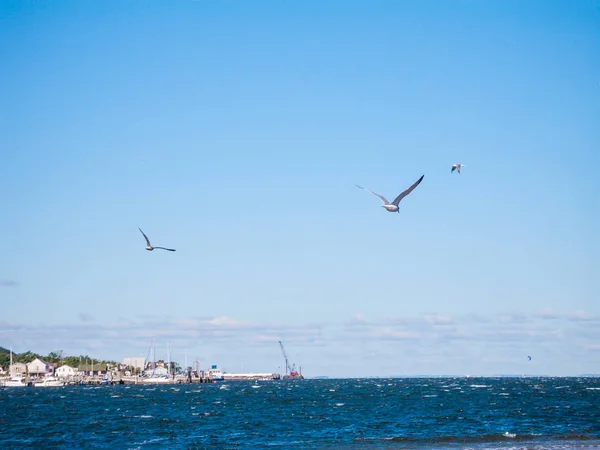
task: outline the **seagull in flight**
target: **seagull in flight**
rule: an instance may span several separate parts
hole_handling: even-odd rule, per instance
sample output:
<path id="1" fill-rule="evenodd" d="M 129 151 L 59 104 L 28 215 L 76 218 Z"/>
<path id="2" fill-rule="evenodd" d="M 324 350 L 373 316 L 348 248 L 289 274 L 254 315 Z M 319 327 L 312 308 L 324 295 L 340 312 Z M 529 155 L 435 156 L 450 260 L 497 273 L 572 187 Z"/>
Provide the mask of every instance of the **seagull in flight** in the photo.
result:
<path id="1" fill-rule="evenodd" d="M 150 242 L 148 238 L 142 230 L 138 226 L 138 228 L 144 237 L 147 243 L 146 250 L 151 251 L 152 251 L 155 249 L 162 249 L 168 251 L 176 251 L 175 249 L 171 249 L 163 247 L 153 247 Z"/>
<path id="2" fill-rule="evenodd" d="M 453 164 L 451 169 L 451 173 L 455 171 L 456 169 L 459 174 L 460 174 L 461 170 L 462 167 L 466 167 L 464 165 L 460 164 Z"/>
<path id="3" fill-rule="evenodd" d="M 386 198 L 381 195 L 374 192 L 368 189 L 366 189 L 358 185 L 354 185 L 361 189 L 366 190 L 376 196 L 380 198 L 385 204 L 381 206 L 389 212 L 399 212 L 399 208 L 398 206 L 401 200 L 413 191 L 420 183 L 424 177 L 423 174 L 415 183 L 396 197 L 393 202 L 390 203 Z"/>

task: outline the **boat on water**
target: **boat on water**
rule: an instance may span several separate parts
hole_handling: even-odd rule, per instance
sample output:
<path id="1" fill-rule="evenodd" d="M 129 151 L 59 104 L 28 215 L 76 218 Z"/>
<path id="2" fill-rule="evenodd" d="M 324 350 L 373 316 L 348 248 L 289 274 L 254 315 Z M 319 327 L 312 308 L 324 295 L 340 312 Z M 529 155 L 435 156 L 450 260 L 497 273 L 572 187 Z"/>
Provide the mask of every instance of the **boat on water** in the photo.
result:
<path id="1" fill-rule="evenodd" d="M 161 384 L 170 383 L 170 378 L 166 375 L 162 375 L 158 376 L 153 376 L 145 377 L 140 380 L 141 383 L 146 384 Z"/>
<path id="2" fill-rule="evenodd" d="M 285 375 L 281 378 L 284 380 L 297 379 L 304 379 L 304 377 L 301 373 L 297 372 L 292 372 L 292 373 Z"/>
<path id="3" fill-rule="evenodd" d="M 31 383 L 26 381 L 24 376 L 22 375 L 12 375 L 7 379 L 0 381 L 0 385 L 4 387 L 25 387 L 31 385 L 29 384 Z"/>
<path id="4" fill-rule="evenodd" d="M 208 372 L 208 377 L 214 381 L 222 381 L 225 379 L 223 373 L 217 366 L 218 365 L 212 365 Z"/>
<path id="5" fill-rule="evenodd" d="M 279 342 L 285 362 L 286 373 L 281 379 L 285 380 L 296 379 L 304 379 L 304 378 L 301 372 L 301 366 L 299 371 L 296 371 L 295 367 L 295 363 L 291 365 L 289 363 L 288 356 L 281 341 Z"/>
<path id="6" fill-rule="evenodd" d="M 61 387 L 66 385 L 66 382 L 60 379 L 53 376 L 47 376 L 42 380 L 34 383 L 33 386 L 36 387 Z"/>
<path id="7" fill-rule="evenodd" d="M 159 366 L 157 366 L 155 355 L 155 343 L 153 337 L 150 349 L 151 355 L 151 367 L 144 371 L 144 376 L 139 381 L 139 383 L 146 384 L 162 384 L 175 383 L 174 377 L 171 371 L 170 348 L 170 344 L 167 340 L 167 363 L 165 368 L 164 366 L 164 362 Z"/>

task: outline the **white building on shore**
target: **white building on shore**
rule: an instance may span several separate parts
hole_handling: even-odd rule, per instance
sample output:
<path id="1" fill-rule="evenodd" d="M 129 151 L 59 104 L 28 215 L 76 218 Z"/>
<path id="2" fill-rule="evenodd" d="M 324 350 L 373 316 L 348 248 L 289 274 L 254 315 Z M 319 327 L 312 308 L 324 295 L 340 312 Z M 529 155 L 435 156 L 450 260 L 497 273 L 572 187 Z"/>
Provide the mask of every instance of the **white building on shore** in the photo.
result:
<path id="1" fill-rule="evenodd" d="M 139 368 L 141 372 L 145 369 L 146 361 L 144 357 L 128 357 L 124 358 L 123 363 L 126 366 L 131 366 L 135 368 Z"/>
<path id="2" fill-rule="evenodd" d="M 53 367 L 46 362 L 38 358 L 36 358 L 31 362 L 27 364 L 27 372 L 31 375 L 38 376 L 42 377 L 53 372 Z"/>
<path id="3" fill-rule="evenodd" d="M 77 371 L 77 370 L 67 365 L 63 365 L 63 366 L 58 367 L 55 372 L 55 375 L 60 378 L 70 379 L 74 377 L 76 375 Z"/>

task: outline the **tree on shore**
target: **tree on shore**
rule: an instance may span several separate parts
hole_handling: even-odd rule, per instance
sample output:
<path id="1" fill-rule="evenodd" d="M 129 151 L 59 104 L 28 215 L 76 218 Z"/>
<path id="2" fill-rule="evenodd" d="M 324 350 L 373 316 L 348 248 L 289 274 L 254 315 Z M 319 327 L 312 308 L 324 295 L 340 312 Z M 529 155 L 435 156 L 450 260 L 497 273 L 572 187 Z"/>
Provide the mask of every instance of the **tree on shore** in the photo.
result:
<path id="1" fill-rule="evenodd" d="M 109 361 L 92 358 L 88 355 L 72 356 L 64 356 L 63 350 L 51 351 L 47 356 L 45 356 L 28 351 L 21 353 L 15 353 L 13 350 L 13 363 L 29 363 L 38 358 L 49 363 L 61 365 L 67 365 L 74 368 L 78 368 L 80 365 L 91 364 L 100 367 L 117 364 L 115 361 Z M 3 369 L 8 370 L 10 363 L 10 350 L 0 347 L 0 365 Z"/>

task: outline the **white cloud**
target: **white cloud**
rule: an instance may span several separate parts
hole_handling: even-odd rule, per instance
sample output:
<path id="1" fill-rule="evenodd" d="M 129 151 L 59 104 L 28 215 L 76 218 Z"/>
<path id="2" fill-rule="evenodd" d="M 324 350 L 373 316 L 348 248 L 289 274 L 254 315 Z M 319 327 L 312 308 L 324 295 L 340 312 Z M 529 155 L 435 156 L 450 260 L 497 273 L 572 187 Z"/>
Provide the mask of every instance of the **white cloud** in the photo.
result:
<path id="1" fill-rule="evenodd" d="M 365 316 L 361 314 L 356 314 L 351 318 L 349 323 L 354 324 L 367 324 L 369 323 Z"/>
<path id="2" fill-rule="evenodd" d="M 227 362 L 233 368 L 240 359 L 263 367 L 267 364 L 281 365 L 278 340 L 282 340 L 291 356 L 324 375 L 343 366 L 346 375 L 359 375 L 363 366 L 369 366 L 370 374 L 377 373 L 377 355 L 382 355 L 381 370 L 394 364 L 389 361 L 407 360 L 406 370 L 452 373 L 459 369 L 475 373 L 478 366 L 490 371 L 495 363 L 499 372 L 511 372 L 501 364 L 511 364 L 517 354 L 535 354 L 537 363 L 545 359 L 568 371 L 579 354 L 571 350 L 598 352 L 600 333 L 590 313 L 577 312 L 572 315 L 563 315 L 550 322 L 533 313 L 516 321 L 505 320 L 511 315 L 450 317 L 433 312 L 411 317 L 383 317 L 368 319 L 359 313 L 345 320 L 296 324 L 261 321 L 250 322 L 236 317 L 222 316 L 212 317 L 164 318 L 148 315 L 131 318 L 116 318 L 114 322 L 86 321 L 92 317 L 80 313 L 78 321 L 60 324 L 0 322 L 0 345 L 6 347 L 10 342 L 18 353 L 27 350 L 42 353 L 62 349 L 67 354 L 87 354 L 108 359 L 120 359 L 125 356 L 146 355 L 153 337 L 158 351 L 166 351 L 166 341 L 170 341 L 172 349 L 182 357 L 183 349 L 206 360 Z M 586 358 L 585 364 L 600 365 L 600 358 Z"/>
<path id="3" fill-rule="evenodd" d="M 421 338 L 421 334 L 417 332 L 411 331 L 407 331 L 389 328 L 384 329 L 375 331 L 371 337 L 376 339 L 405 340 L 415 340 Z"/>
<path id="4" fill-rule="evenodd" d="M 229 327 L 227 328 L 243 327 L 247 325 L 235 320 L 225 316 L 221 316 L 223 317 L 219 317 L 212 319 L 211 319 L 206 323 L 209 325 L 213 325 L 218 327 L 220 326 Z"/>
<path id="5" fill-rule="evenodd" d="M 453 324 L 453 320 L 449 317 L 436 314 L 423 314 L 422 316 L 425 321 L 430 324 L 435 325 L 446 325 Z"/>
<path id="6" fill-rule="evenodd" d="M 570 319 L 576 321 L 594 321 L 598 320 L 598 317 L 591 314 L 584 310 L 577 310 L 572 312 L 569 316 Z"/>
<path id="7" fill-rule="evenodd" d="M 558 314 L 554 312 L 552 308 L 546 308 L 541 310 L 537 316 L 543 319 L 558 319 L 559 315 Z"/>

